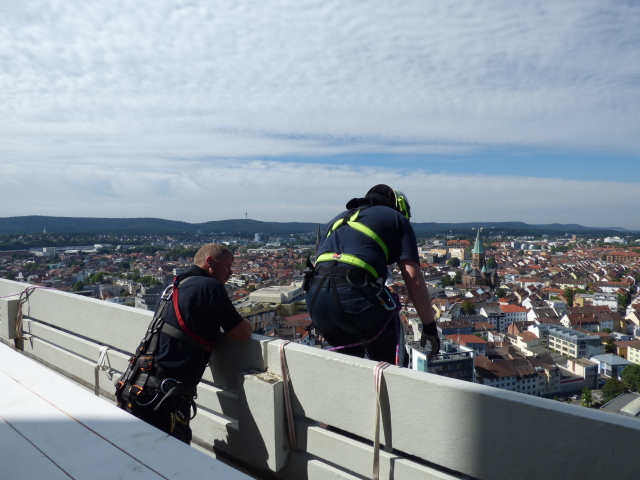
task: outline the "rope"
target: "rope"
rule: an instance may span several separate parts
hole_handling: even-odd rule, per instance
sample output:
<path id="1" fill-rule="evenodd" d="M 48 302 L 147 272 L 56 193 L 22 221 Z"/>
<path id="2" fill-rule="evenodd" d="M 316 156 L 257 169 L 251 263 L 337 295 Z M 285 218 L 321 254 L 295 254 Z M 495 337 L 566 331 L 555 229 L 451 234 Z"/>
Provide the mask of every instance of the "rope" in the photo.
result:
<path id="1" fill-rule="evenodd" d="M 401 340 L 400 325 L 400 321 L 396 321 L 396 338 L 397 338 L 395 354 L 395 365 L 402 366 L 402 364 L 400 360 L 400 346 Z"/>
<path id="2" fill-rule="evenodd" d="M 19 298 L 18 310 L 16 318 L 15 328 L 17 337 L 19 339 L 24 339 L 23 330 L 23 304 L 28 303 L 30 295 L 38 288 L 44 288 L 42 287 L 30 286 L 21 292 Z M 29 309 L 28 316 L 30 313 Z M 30 304 L 29 307 L 30 310 Z"/>
<path id="3" fill-rule="evenodd" d="M 285 341 L 279 345 L 279 349 L 281 368 L 284 386 L 285 406 L 285 410 L 287 419 L 289 442 L 291 449 L 297 449 L 297 444 L 296 440 L 293 415 L 290 394 L 290 385 L 287 362 L 286 361 L 285 351 L 284 346 L 291 342 Z"/>
<path id="4" fill-rule="evenodd" d="M 0 296 L 0 299 L 2 299 L 14 297 L 19 294 L 15 293 L 17 294 L 13 294 L 2 296 Z"/>
<path id="5" fill-rule="evenodd" d="M 402 323 L 400 318 L 400 314 L 402 307 L 399 295 L 395 292 L 391 292 L 392 298 L 395 300 L 396 308 L 389 314 L 394 316 L 395 320 L 396 334 L 396 344 L 395 365 L 402 367 L 404 366 L 404 357 L 405 353 L 404 346 L 404 332 L 402 328 Z"/>
<path id="6" fill-rule="evenodd" d="M 55 290 L 59 290 L 58 289 L 51 287 L 35 286 L 31 285 L 33 286 L 27 287 L 27 289 L 31 288 L 36 289 Z M 10 298 L 20 294 L 16 293 L 17 294 L 12 294 L 8 295 L 0 296 L 0 299 L 9 298 Z"/>
<path id="7" fill-rule="evenodd" d="M 111 367 L 107 352 L 110 348 L 106 346 L 102 346 L 100 349 L 100 355 L 95 367 L 95 373 L 94 392 L 96 396 L 99 396 L 99 371 L 105 371 L 110 381 L 113 377 L 113 370 Z"/>
<path id="8" fill-rule="evenodd" d="M 382 377 L 382 371 L 390 365 L 388 362 L 380 362 L 375 366 L 374 371 L 376 398 L 375 428 L 374 439 L 373 462 L 373 467 L 372 480 L 379 480 L 379 471 L 380 433 L 380 414 L 381 406 L 380 401 Z"/>
<path id="9" fill-rule="evenodd" d="M 18 310 L 16 317 L 16 322 L 15 326 L 16 334 L 18 339 L 24 339 L 23 330 L 23 313 L 22 308 L 25 303 L 28 303 L 29 297 L 36 289 L 41 289 L 56 290 L 50 287 L 35 286 L 31 285 L 32 286 L 27 287 L 19 294 L 15 294 L 0 296 L 0 299 L 15 297 L 17 295 L 19 295 L 19 299 Z"/>

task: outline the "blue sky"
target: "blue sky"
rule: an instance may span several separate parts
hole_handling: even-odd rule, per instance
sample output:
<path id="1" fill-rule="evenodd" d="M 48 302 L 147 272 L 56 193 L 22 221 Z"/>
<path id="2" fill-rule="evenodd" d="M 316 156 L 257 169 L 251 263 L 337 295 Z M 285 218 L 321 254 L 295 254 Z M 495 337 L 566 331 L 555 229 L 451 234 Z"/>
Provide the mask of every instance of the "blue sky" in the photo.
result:
<path id="1" fill-rule="evenodd" d="M 519 221 L 531 223 L 578 223 L 586 226 L 640 228 L 640 3 L 590 0 L 521 2 L 503 1 L 264 1 L 154 1 L 28 0 L 0 6 L 0 217 L 31 215 L 112 217 L 156 217 L 195 222 L 248 217 L 265 221 L 328 221 L 354 196 L 360 196 L 374 183 L 387 183 L 404 191 L 411 201 L 415 222 Z"/>

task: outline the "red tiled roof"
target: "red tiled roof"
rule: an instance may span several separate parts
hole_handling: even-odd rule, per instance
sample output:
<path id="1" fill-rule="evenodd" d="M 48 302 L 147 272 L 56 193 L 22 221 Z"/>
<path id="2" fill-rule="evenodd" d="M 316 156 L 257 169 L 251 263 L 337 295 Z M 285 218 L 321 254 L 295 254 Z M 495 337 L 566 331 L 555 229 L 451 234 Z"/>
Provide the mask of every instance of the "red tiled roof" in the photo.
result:
<path id="1" fill-rule="evenodd" d="M 502 304 L 501 303 L 500 308 L 504 313 L 508 313 L 525 312 L 528 310 L 524 307 L 516 305 L 506 305 Z"/>
<path id="2" fill-rule="evenodd" d="M 461 345 L 470 344 L 486 344 L 487 342 L 483 339 L 474 335 L 469 335 L 457 334 L 455 335 L 447 335 L 446 337 L 451 340 Z"/>

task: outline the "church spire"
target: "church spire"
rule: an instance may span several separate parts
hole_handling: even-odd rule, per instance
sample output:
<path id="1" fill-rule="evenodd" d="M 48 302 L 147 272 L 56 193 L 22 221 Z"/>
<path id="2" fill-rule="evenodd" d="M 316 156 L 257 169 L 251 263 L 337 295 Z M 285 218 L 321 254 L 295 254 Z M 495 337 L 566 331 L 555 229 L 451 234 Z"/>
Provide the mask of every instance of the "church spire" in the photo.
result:
<path id="1" fill-rule="evenodd" d="M 472 253 L 475 254 L 485 254 L 480 233 L 481 228 L 478 228 L 477 235 L 474 247 Z"/>
<path id="2" fill-rule="evenodd" d="M 485 253 L 480 232 L 480 227 L 477 232 L 476 241 L 472 253 L 472 267 L 480 271 L 485 265 Z"/>

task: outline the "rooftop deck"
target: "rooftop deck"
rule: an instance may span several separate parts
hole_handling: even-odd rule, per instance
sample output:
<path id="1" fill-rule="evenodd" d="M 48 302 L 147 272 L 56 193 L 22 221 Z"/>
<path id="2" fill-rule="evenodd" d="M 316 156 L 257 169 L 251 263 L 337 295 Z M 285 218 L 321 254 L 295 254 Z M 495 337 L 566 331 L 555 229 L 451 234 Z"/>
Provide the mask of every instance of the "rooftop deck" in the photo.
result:
<path id="1" fill-rule="evenodd" d="M 224 464 L 197 451 L 117 408 L 110 402 L 91 394 L 91 392 L 5 345 L 0 345 L 0 450 L 0 478 L 15 480 L 30 480 L 34 478 L 91 480 L 120 478 L 153 479 L 167 479 L 222 478 L 232 480 L 243 480 L 252 478 Z"/>
<path id="2" fill-rule="evenodd" d="M 396 367 L 384 369 L 381 396 L 382 426 L 381 478 L 399 480 L 473 478 L 490 480 L 564 478 L 599 479 L 606 478 L 637 479 L 637 447 L 640 443 L 640 420 Z M 256 336 L 242 345 L 222 336 L 213 353 L 212 364 L 199 388 L 198 413 L 193 425 L 195 443 L 264 478 L 295 479 L 371 479 L 375 407 L 374 362 L 294 344 L 284 347 L 289 370 L 297 448 L 288 444 L 279 348 L 282 342 Z M 117 450 L 122 454 L 141 436 L 159 448 L 142 448 L 141 456 L 124 458 L 135 471 L 123 470 L 120 478 L 139 478 L 138 469 L 168 478 L 179 478 L 161 445 L 166 444 L 171 451 L 186 451 L 190 466 L 209 469 L 208 478 L 234 478 L 226 472 L 215 473 L 215 460 L 158 432 L 111 406 L 114 380 L 125 367 L 129 353 L 135 349 L 151 318 L 151 313 L 52 290 L 36 289 L 23 306 L 25 340 L 16 342 L 22 354 L 36 360 L 49 376 L 53 369 L 105 398 L 99 398 L 79 387 L 90 398 L 85 405 L 99 402 L 106 410 L 76 406 L 80 410 L 66 412 L 78 420 L 58 431 L 60 439 L 84 438 L 89 427 L 100 436 L 77 446 L 92 471 L 104 472 L 105 452 Z M 38 393 L 36 403 L 72 406 L 77 391 L 66 387 L 37 389 L 29 382 L 6 389 L 25 369 L 18 360 L 4 361 L 8 348 L 3 348 L 0 415 L 24 426 L 28 439 L 38 438 L 42 429 L 56 435 L 58 429 L 37 420 L 38 414 L 29 404 L 15 401 L 23 387 Z M 20 435 L 4 420 L 0 434 L 1 459 L 0 464 L 0 479 L 8 476 L 25 457 L 45 463 L 40 450 L 16 448 Z M 19 295 L 28 285 L 0 279 L 0 341 L 11 347 L 15 341 L 14 323 Z M 25 361 L 17 352 L 8 353 Z"/>

